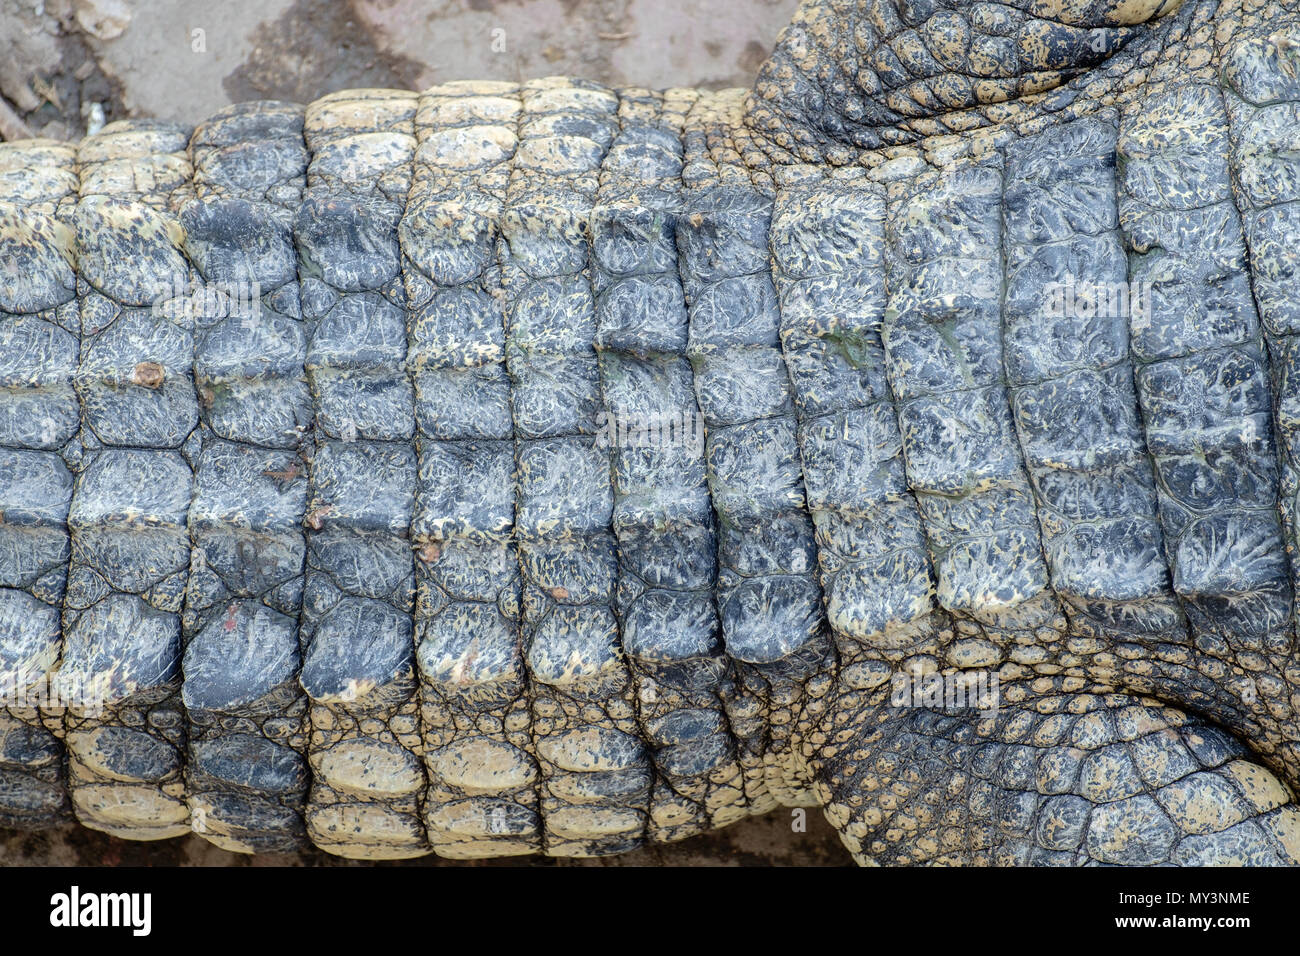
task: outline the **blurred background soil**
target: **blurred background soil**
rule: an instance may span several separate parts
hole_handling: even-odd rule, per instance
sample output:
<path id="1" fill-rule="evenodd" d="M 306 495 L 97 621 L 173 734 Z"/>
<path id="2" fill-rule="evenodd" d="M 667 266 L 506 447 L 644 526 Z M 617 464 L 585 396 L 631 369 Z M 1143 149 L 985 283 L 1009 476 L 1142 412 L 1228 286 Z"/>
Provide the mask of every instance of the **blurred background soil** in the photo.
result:
<path id="1" fill-rule="evenodd" d="M 579 75 L 611 85 L 727 87 L 748 85 L 798 0 L 223 0 L 0 0 L 0 140 L 37 136 L 74 140 L 114 118 L 150 116 L 194 123 L 228 103 L 261 98 L 307 101 L 335 90 L 367 86 L 418 89 L 454 79 L 522 79 L 555 74 Z M 609 859 L 577 861 L 536 858 L 485 861 L 484 865 L 844 865 L 849 858 L 818 810 L 807 811 L 805 831 L 799 833 L 789 809 L 782 809 L 710 834 Z M 124 841 L 72 825 L 35 834 L 0 830 L 0 865 L 348 865 L 320 851 L 252 858 L 224 852 L 196 836 L 151 843 Z M 400 865 L 452 863 L 431 856 Z"/>

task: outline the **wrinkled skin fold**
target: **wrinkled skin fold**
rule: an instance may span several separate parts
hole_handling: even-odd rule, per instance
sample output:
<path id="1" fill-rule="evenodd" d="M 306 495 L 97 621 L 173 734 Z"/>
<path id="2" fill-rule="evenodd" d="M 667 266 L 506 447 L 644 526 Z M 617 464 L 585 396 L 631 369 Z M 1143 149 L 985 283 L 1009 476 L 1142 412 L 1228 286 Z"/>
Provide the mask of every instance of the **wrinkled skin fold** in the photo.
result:
<path id="1" fill-rule="evenodd" d="M 778 806 L 820 807 L 859 862 L 1030 865 L 1300 863 L 1300 666 L 1296 665 L 1297 498 L 1300 488 L 1300 15 L 1294 3 L 806 0 L 750 91 L 610 89 L 570 78 L 334 93 L 306 106 L 269 102 L 231 106 L 192 128 L 141 120 L 113 124 L 78 144 L 0 143 L 0 826 L 38 829 L 67 819 L 132 840 L 197 833 L 227 850 L 276 853 L 309 844 L 349 857 L 598 855 L 684 838 Z"/>

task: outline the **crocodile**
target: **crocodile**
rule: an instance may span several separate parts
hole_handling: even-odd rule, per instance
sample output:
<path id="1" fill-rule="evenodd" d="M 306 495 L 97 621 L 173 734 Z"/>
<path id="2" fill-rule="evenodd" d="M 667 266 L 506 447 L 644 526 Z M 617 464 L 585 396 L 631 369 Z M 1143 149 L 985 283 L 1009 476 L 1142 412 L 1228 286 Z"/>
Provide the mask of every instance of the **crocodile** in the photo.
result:
<path id="1" fill-rule="evenodd" d="M 356 859 L 610 854 L 691 836 L 778 807 L 821 809 L 858 863 L 1011 865 L 1300 863 L 1300 664 L 1296 660 L 1300 403 L 1300 10 L 1292 0 L 805 0 L 749 90 L 611 88 L 568 77 L 332 93 L 306 106 L 269 100 L 228 107 L 194 127 L 140 119 L 115 122 L 75 144 L 25 140 L 0 146 L 0 827 L 41 828 L 69 821 L 137 841 L 195 834 L 246 854 L 315 847 Z"/>

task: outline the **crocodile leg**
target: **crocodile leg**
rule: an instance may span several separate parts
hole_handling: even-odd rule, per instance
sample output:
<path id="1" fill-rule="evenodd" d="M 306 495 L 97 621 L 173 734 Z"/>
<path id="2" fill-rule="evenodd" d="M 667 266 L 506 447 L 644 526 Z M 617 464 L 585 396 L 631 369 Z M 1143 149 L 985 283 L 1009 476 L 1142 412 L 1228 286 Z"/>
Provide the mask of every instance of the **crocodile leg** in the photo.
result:
<path id="1" fill-rule="evenodd" d="M 1043 679 L 1030 690 L 1006 695 L 996 714 L 985 718 L 930 707 L 896 708 L 876 690 L 841 701 L 826 729 L 829 739 L 848 741 L 823 748 L 818 772 L 826 794 L 826 813 L 860 863 L 1002 865 L 1275 865 L 1300 863 L 1300 814 L 1287 787 L 1252 759 L 1241 742 L 1181 711 L 1150 699 L 1108 692 L 1077 692 L 1065 686 L 1070 679 Z"/>

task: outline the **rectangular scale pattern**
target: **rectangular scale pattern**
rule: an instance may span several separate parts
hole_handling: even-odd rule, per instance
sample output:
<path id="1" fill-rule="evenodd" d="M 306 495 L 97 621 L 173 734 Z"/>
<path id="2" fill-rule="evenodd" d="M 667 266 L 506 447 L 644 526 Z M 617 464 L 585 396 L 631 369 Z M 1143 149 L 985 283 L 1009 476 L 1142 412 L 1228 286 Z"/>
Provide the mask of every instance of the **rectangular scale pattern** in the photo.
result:
<path id="1" fill-rule="evenodd" d="M 256 103 L 225 108 L 197 127 L 189 143 L 196 197 L 181 210 L 186 252 L 203 282 L 191 297 L 196 317 L 195 378 L 199 396 L 201 446 L 195 467 L 196 491 L 187 519 L 193 548 L 184 619 L 183 698 L 189 719 L 186 777 L 192 829 L 221 848 L 242 852 L 285 852 L 306 843 L 302 815 L 310 775 L 305 761 L 307 702 L 299 684 L 298 618 L 301 610 L 305 541 L 302 526 L 308 486 L 302 446 L 314 413 L 304 370 L 307 338 L 301 313 L 293 221 L 305 184 L 307 153 L 303 138 L 303 107 L 292 104 Z"/>
<path id="2" fill-rule="evenodd" d="M 80 462 L 69 514 L 72 554 L 64 612 L 64 657 L 59 678 L 81 689 L 86 699 L 66 709 L 67 741 L 73 807 L 83 825 L 135 840 L 176 836 L 191 829 L 182 773 L 186 721 L 181 700 L 181 614 L 191 558 L 187 518 L 192 496 L 198 402 L 193 380 L 194 316 L 184 294 L 195 277 L 185 256 L 177 213 L 192 193 L 187 128 L 145 120 L 110 124 L 79 147 L 80 198 L 75 215 L 81 343 L 76 383 L 82 418 Z"/>
<path id="3" fill-rule="evenodd" d="M 1269 363 L 1252 292 L 1241 219 L 1234 205 L 1229 168 L 1230 136 L 1222 91 L 1215 85 L 1194 84 L 1151 94 L 1122 117 L 1118 147 L 1122 173 L 1119 182 L 1119 216 L 1128 252 L 1128 280 L 1150 291 L 1150 312 L 1130 321 L 1131 346 L 1148 448 L 1159 480 L 1159 510 L 1173 585 L 1189 616 L 1198 651 L 1208 659 L 1201 669 L 1221 691 L 1217 704 L 1236 727 L 1252 727 L 1260 689 L 1252 675 L 1230 669 L 1227 660 L 1247 661 L 1264 677 L 1285 667 L 1291 643 L 1292 589 L 1278 508 L 1279 478 L 1274 436 Z"/>
<path id="4" fill-rule="evenodd" d="M 1147 285 L 1129 282 L 1128 262 L 1119 225 L 1117 183 L 1117 116 L 1108 113 L 1052 128 L 1009 145 L 1003 215 L 1007 283 L 1004 314 L 1005 363 L 1016 427 L 1031 478 L 1053 587 L 1071 613 L 1070 631 L 1063 642 L 1015 647 L 1011 660 L 1050 674 L 1055 668 L 1189 703 L 1210 714 L 1236 710 L 1233 694 L 1211 677 L 1221 663 L 1200 654 L 1191 637 L 1182 599 L 1174 592 L 1166 558 L 1167 543 L 1158 513 L 1157 482 L 1135 386 L 1135 363 L 1130 351 L 1130 325 L 1148 322 L 1153 299 Z"/>
<path id="5" fill-rule="evenodd" d="M 345 91 L 312 102 L 234 105 L 192 130 L 167 122 L 117 122 L 74 144 L 0 144 L 0 828 L 80 824 L 133 840 L 199 835 L 226 851 L 291 853 L 309 845 L 356 860 L 608 855 L 690 836 L 778 806 L 818 807 L 861 863 L 1094 864 L 1280 863 L 1300 855 L 1297 625 L 1300 603 L 1300 0 L 1019 3 L 806 0 L 749 91 L 615 89 L 567 78 Z"/>
<path id="6" fill-rule="evenodd" d="M 610 454 L 596 441 L 603 398 L 595 350 L 596 322 L 588 237 L 601 164 L 618 128 L 618 96 L 595 84 L 557 78 L 527 82 L 522 89 L 522 113 L 503 226 L 510 254 L 504 265 L 508 305 L 507 350 L 516 451 L 516 531 L 522 575 L 526 657 L 531 683 L 534 746 L 541 774 L 540 802 L 546 854 L 583 855 L 623 851 L 639 845 L 644 837 L 652 773 L 637 726 L 632 684 L 621 648 L 614 606 L 617 575 Z"/>
<path id="7" fill-rule="evenodd" d="M 650 800 L 648 838 L 658 842 L 684 838 L 744 814 L 741 776 L 716 689 L 724 657 L 713 589 L 716 572 L 716 537 L 704 462 L 704 424 L 696 403 L 691 365 L 686 357 L 688 320 L 679 271 L 676 238 L 680 208 L 683 122 L 696 94 L 692 91 L 620 91 L 620 130 L 602 167 L 600 188 L 592 217 L 592 248 L 596 302 L 596 340 L 604 407 L 600 439 L 611 455 L 614 480 L 614 524 L 619 562 L 618 614 L 623 647 L 635 685 L 640 734 L 651 749 L 657 779 Z"/>
<path id="8" fill-rule="evenodd" d="M 305 365 L 316 413 L 306 516 L 307 537 L 306 578 L 300 634 L 304 656 L 300 681 L 311 702 L 308 756 L 313 775 L 306 813 L 307 833 L 317 846 L 339 855 L 370 859 L 407 858 L 429 852 L 420 813 L 425 781 L 421 752 L 413 626 L 414 564 L 409 538 L 416 483 L 414 396 L 406 371 L 407 313 L 397 230 L 410 186 L 416 94 L 388 90 L 360 90 L 326 96 L 307 107 L 303 133 L 310 156 L 305 194 L 294 225 L 303 314 L 309 330 Z"/>
<path id="9" fill-rule="evenodd" d="M 423 814 L 430 842 L 439 856 L 466 858 L 537 853 L 542 847 L 527 677 L 521 633 L 519 552 L 513 539 L 516 515 L 514 432 L 510 406 L 501 261 L 507 254 L 500 226 L 521 111 L 518 87 L 507 83 L 452 83 L 421 93 L 415 120 L 417 146 L 409 202 L 400 229 L 405 279 L 411 317 L 408 364 L 416 398 L 418 476 L 412 532 L 418 586 L 415 616 L 424 757 L 429 786 Z"/>
<path id="10" fill-rule="evenodd" d="M 696 399 L 705 423 L 707 479 L 718 526 L 717 600 L 725 649 L 737 676 L 725 686 L 730 729 L 737 742 L 748 804 L 755 813 L 779 803 L 796 806 L 808 797 L 796 787 L 805 770 L 797 744 L 795 718 L 812 676 L 831 678 L 830 639 L 817 578 L 813 525 L 807 511 L 791 383 L 779 341 L 780 311 L 767 260 L 773 201 L 738 174 L 739 156 L 716 136 L 736 106 L 730 96 L 705 94 L 687 119 L 687 190 L 678 232 L 681 271 L 689 309 L 688 355 L 693 367 Z"/>
<path id="11" fill-rule="evenodd" d="M 1045 554 L 1055 591 L 1077 613 L 1071 636 L 1186 642 L 1186 624 L 1169 580 L 1151 462 L 1145 445 L 1129 353 L 1128 329 L 1131 317 L 1144 313 L 1151 300 L 1129 287 L 1127 261 L 1119 232 L 1115 176 L 1116 116 L 1107 114 L 1050 129 L 1009 146 L 1003 215 L 1007 285 L 1004 314 L 1005 364 L 1015 423 L 1036 498 Z M 1031 664 L 1047 658 L 1051 648 L 1018 650 L 1017 661 Z"/>
<path id="12" fill-rule="evenodd" d="M 897 402 L 908 484 L 916 494 L 935 573 L 937 603 L 953 615 L 956 634 L 949 658 L 966 667 L 994 667 L 1015 643 L 1046 644 L 1058 639 L 1066 624 L 1048 580 L 1034 500 L 1014 429 L 1002 361 L 1002 171 L 995 165 L 961 165 L 938 172 L 928 172 L 891 188 L 887 225 L 888 303 L 882 327 L 888 377 Z"/>
<path id="13" fill-rule="evenodd" d="M 885 201 L 882 189 L 857 172 L 790 186 L 778 193 L 770 237 L 774 280 L 780 303 L 782 348 L 793 385 L 800 451 L 809 509 L 814 523 L 820 576 L 827 613 L 847 680 L 862 691 L 879 685 L 916 656 L 940 654 L 931 565 L 917 504 L 907 487 L 898 422 L 886 376 L 880 330 L 885 307 L 884 238 Z"/>
<path id="14" fill-rule="evenodd" d="M 1300 255 L 1293 240 L 1300 228 L 1300 160 L 1296 159 L 1300 138 L 1300 86 L 1286 62 L 1287 52 L 1276 38 L 1247 40 L 1233 48 L 1223 75 L 1231 146 L 1229 158 L 1236 205 L 1241 211 L 1252 276 L 1252 288 L 1272 364 L 1276 420 L 1282 451 L 1281 506 L 1293 554 L 1300 539 L 1297 497 L 1300 492 Z M 1293 589 L 1300 561 L 1291 560 Z"/>
<path id="15" fill-rule="evenodd" d="M 1292 600 L 1292 628 L 1300 621 L 1295 592 L 1300 579 L 1300 368 L 1300 251 L 1295 240 L 1300 233 L 1300 84 L 1294 68 L 1295 39 L 1279 32 L 1273 36 L 1242 41 L 1230 51 L 1222 73 L 1231 147 L 1229 158 L 1236 207 L 1241 213 L 1252 278 L 1252 289 L 1271 365 L 1272 406 L 1280 456 L 1278 499 L 1286 537 Z M 1294 721 L 1297 702 L 1290 691 L 1300 680 L 1293 656 L 1295 644 L 1284 641 L 1285 627 L 1270 635 L 1264 650 L 1272 672 L 1254 679 L 1262 701 L 1275 721 Z M 1287 749 L 1291 762 L 1300 759 L 1300 747 L 1270 727 L 1277 744 Z"/>
<path id="16" fill-rule="evenodd" d="M 80 324 L 76 296 L 74 240 L 70 224 L 78 190 L 75 147 L 49 142 L 31 142 L 20 145 L 0 144 L 0 261 L 10 273 L 0 285 L 0 728 L 0 828 L 45 828 L 69 817 L 61 706 L 50 696 L 51 680 L 62 653 L 61 613 L 70 549 L 67 519 L 74 481 L 68 460 L 75 464 L 79 409 L 73 383 L 78 361 Z"/>

